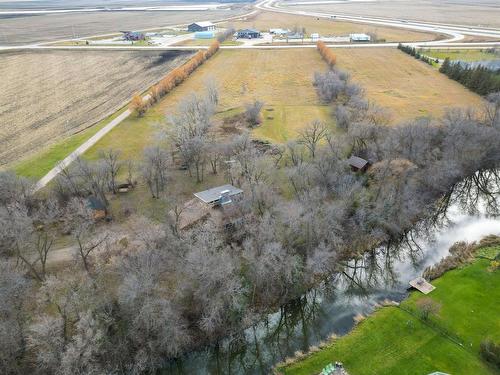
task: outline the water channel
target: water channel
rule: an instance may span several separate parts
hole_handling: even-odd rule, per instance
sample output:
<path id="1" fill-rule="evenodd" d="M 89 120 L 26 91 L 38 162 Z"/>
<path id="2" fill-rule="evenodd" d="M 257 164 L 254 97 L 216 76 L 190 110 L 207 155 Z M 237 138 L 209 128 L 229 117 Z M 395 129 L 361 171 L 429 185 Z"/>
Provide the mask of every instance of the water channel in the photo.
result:
<path id="1" fill-rule="evenodd" d="M 309 347 L 329 338 L 332 334 L 343 335 L 349 332 L 354 324 L 354 317 L 358 314 L 369 315 L 378 303 L 385 299 L 400 301 L 408 295 L 408 281 L 420 275 L 423 270 L 447 255 L 449 247 L 457 241 L 476 241 L 490 234 L 500 235 L 500 173 L 483 172 L 461 182 L 437 206 L 433 217 L 422 221 L 397 244 L 382 246 L 369 253 L 360 261 L 350 263 L 343 274 L 336 275 L 322 285 L 283 307 L 278 311 L 269 315 L 258 324 L 233 337 L 228 338 L 218 345 L 194 352 L 168 364 L 160 373 L 165 374 L 269 374 L 272 366 L 299 350 L 306 351 Z"/>

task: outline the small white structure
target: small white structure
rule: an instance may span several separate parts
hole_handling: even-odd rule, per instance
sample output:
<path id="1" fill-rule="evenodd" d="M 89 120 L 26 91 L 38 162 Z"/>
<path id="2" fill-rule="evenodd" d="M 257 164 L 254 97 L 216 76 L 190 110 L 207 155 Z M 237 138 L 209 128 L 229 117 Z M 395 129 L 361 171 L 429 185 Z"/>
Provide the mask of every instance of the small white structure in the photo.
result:
<path id="1" fill-rule="evenodd" d="M 283 36 L 288 34 L 289 32 L 289 30 L 278 28 L 271 28 L 269 31 L 270 34 L 278 36 Z"/>
<path id="2" fill-rule="evenodd" d="M 370 35 L 364 34 L 350 34 L 350 40 L 353 42 L 369 42 L 371 39 Z"/>
<path id="3" fill-rule="evenodd" d="M 314 41 L 318 41 L 320 39 L 320 35 L 317 33 L 312 33 L 311 35 L 311 39 L 314 43 Z"/>

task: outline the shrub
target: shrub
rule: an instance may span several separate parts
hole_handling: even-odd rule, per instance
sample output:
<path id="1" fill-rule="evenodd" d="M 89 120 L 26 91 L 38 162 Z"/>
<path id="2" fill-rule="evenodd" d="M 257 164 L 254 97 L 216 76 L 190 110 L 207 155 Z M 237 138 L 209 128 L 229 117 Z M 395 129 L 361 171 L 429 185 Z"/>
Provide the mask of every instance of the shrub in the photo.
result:
<path id="1" fill-rule="evenodd" d="M 134 112 L 140 117 L 144 115 L 148 108 L 148 102 L 147 100 L 143 100 L 142 96 L 140 94 L 136 94 L 132 99 L 130 109 Z"/>
<path id="2" fill-rule="evenodd" d="M 416 302 L 416 306 L 421 315 L 422 319 L 427 320 L 433 315 L 434 315 L 438 314 L 441 308 L 441 304 L 428 297 L 425 297 L 420 299 Z"/>
<path id="3" fill-rule="evenodd" d="M 255 99 L 252 103 L 248 103 L 245 105 L 246 109 L 245 113 L 245 117 L 251 126 L 255 126 L 261 123 L 261 111 L 264 105 L 264 103 L 260 101 L 256 100 Z"/>
<path id="4" fill-rule="evenodd" d="M 500 369 L 500 344 L 497 344 L 492 341 L 488 339 L 486 339 L 481 342 L 480 347 L 480 354 L 483 359 Z"/>
<path id="5" fill-rule="evenodd" d="M 317 44 L 317 48 L 322 57 L 329 66 L 331 68 L 335 67 L 336 61 L 336 56 L 330 48 L 328 48 L 326 44 L 322 41 L 318 41 Z"/>

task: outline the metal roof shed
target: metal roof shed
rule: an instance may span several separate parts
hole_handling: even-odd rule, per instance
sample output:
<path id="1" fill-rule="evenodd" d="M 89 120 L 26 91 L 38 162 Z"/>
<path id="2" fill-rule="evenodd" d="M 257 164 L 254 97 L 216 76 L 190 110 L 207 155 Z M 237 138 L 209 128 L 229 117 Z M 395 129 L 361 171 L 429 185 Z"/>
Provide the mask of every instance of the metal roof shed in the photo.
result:
<path id="1" fill-rule="evenodd" d="M 198 199 L 207 204 L 213 204 L 220 203 L 223 198 L 228 198 L 242 194 L 244 191 L 231 185 L 228 184 L 216 187 L 200 192 L 194 194 Z M 227 199 L 224 203 L 230 203 L 231 201 L 228 202 Z"/>
<path id="2" fill-rule="evenodd" d="M 359 170 L 364 171 L 369 166 L 369 162 L 366 160 L 362 158 L 355 156 L 351 156 L 348 160 L 348 164 L 355 170 Z"/>

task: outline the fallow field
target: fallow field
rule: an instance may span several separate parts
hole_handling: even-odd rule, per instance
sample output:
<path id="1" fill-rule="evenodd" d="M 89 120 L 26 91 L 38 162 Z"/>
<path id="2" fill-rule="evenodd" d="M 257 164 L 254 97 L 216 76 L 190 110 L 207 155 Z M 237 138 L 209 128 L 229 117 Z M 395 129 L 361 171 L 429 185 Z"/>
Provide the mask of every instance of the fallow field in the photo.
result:
<path id="1" fill-rule="evenodd" d="M 378 39 L 384 39 L 388 42 L 395 42 L 404 41 L 408 42 L 415 41 L 434 40 L 439 38 L 438 34 L 420 32 L 387 27 L 340 21 L 333 19 L 316 18 L 307 16 L 303 16 L 274 12 L 260 12 L 256 15 L 242 20 L 228 22 L 236 28 L 255 28 L 263 31 L 267 31 L 271 28 L 283 28 L 287 29 L 300 28 L 305 28 L 307 34 L 316 33 L 326 36 L 330 35 L 341 36 L 349 35 L 351 33 L 375 33 Z"/>
<path id="2" fill-rule="evenodd" d="M 4 165 L 80 132 L 117 110 L 126 103 L 135 92 L 145 90 L 174 67 L 183 63 L 193 52 L 97 51 L 39 51 L 37 52 L 12 52 L 0 54 L 0 75 L 2 79 L 2 89 L 0 93 L 0 166 Z"/>
<path id="3" fill-rule="evenodd" d="M 449 79 L 434 68 L 406 54 L 394 49 L 336 49 L 338 67 L 349 72 L 355 82 L 359 83 L 366 91 L 367 97 L 377 104 L 390 110 L 394 121 L 411 119 L 416 117 L 429 116 L 439 117 L 443 115 L 447 109 L 458 107 L 465 108 L 469 107 L 482 108 L 483 102 L 480 96 L 471 92 L 458 83 Z"/>

